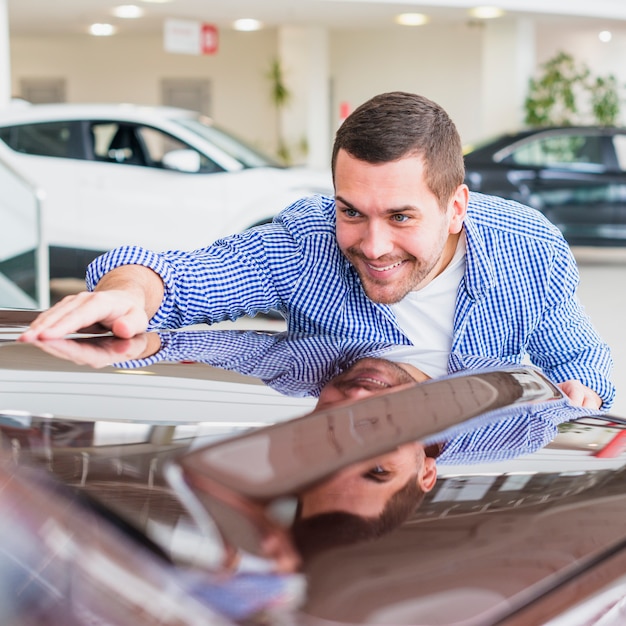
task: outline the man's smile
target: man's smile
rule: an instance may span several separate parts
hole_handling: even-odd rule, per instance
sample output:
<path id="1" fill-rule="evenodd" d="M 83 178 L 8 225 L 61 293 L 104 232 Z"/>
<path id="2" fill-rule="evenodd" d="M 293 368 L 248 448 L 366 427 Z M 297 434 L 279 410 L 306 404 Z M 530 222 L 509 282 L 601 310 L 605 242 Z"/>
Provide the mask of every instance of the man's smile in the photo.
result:
<path id="1" fill-rule="evenodd" d="M 370 263 L 366 262 L 366 265 L 372 270 L 376 272 L 383 272 L 391 270 L 401 265 L 406 261 L 401 261 L 396 262 L 392 264 L 381 267 L 378 267 Z"/>

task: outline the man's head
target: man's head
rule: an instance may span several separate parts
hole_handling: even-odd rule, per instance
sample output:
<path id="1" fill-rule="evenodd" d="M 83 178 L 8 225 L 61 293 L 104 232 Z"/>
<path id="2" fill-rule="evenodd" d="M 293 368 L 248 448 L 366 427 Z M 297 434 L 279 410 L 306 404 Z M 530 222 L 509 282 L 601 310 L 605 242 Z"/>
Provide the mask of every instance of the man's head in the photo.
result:
<path id="1" fill-rule="evenodd" d="M 366 295 L 375 302 L 390 304 L 399 302 L 410 292 L 424 287 L 444 270 L 453 257 L 466 213 L 469 195 L 467 186 L 463 184 L 464 172 L 460 140 L 454 125 L 442 108 L 422 97 L 400 92 L 379 95 L 354 111 L 338 130 L 333 153 L 333 173 L 337 214 L 336 233 L 338 245 L 358 274 Z"/>
<path id="2" fill-rule="evenodd" d="M 464 179 L 464 165 L 461 141 L 455 125 L 443 108 L 423 96 L 404 92 L 391 92 L 375 96 L 357 108 L 342 124 L 336 134 L 332 155 L 332 171 L 335 178 L 338 153 L 343 150 L 356 159 L 372 164 L 381 164 L 399 160 L 408 156 L 421 156 L 424 164 L 424 181 L 438 200 L 442 209 Z"/>
<path id="3" fill-rule="evenodd" d="M 312 514 L 302 515 L 304 502 L 300 501 L 296 517 L 291 528 L 291 536 L 304 564 L 318 553 L 335 548 L 373 540 L 391 532 L 408 520 L 424 499 L 425 491 L 421 489 L 417 481 L 410 479 L 387 500 L 380 514 L 364 516 L 345 507 L 338 509 L 332 508 Z"/>
<path id="4" fill-rule="evenodd" d="M 370 459 L 351 464 L 300 494 L 296 519 L 291 530 L 296 544 L 304 558 L 333 547 L 373 539 L 389 532 L 406 521 L 420 504 L 425 496 L 435 485 L 437 476 L 436 455 L 431 456 L 420 442 L 410 442 Z M 357 361 L 325 385 L 319 397 L 317 410 L 338 406 L 346 401 L 353 401 L 377 395 L 390 389 L 411 385 L 428 379 L 427 375 L 411 365 L 392 362 L 382 358 L 368 357 Z M 356 422 L 353 426 L 358 437 L 359 426 Z"/>
<path id="5" fill-rule="evenodd" d="M 395 450 L 367 460 L 355 463 L 341 470 L 322 482 L 306 490 L 300 497 L 300 516 L 304 519 L 318 515 L 333 512 L 341 512 L 350 513 L 364 519 L 379 520 L 386 517 L 390 502 L 396 502 L 400 496 L 407 517 L 419 504 L 422 495 L 432 490 L 435 485 L 437 477 L 436 459 L 427 456 L 424 446 L 419 442 L 412 442 L 398 446 Z"/>

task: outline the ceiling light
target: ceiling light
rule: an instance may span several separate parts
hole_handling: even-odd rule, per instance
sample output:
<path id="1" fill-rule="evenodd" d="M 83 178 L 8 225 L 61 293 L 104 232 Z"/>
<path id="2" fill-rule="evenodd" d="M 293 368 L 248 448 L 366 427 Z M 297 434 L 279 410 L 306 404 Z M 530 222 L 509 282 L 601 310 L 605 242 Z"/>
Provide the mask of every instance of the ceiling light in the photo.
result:
<path id="1" fill-rule="evenodd" d="M 405 13 L 395 16 L 395 22 L 400 25 L 411 26 L 419 26 L 428 23 L 429 19 L 426 15 L 419 13 Z"/>
<path id="2" fill-rule="evenodd" d="M 142 0 L 142 2 L 146 3 L 163 4 L 168 3 L 174 1 L 172 0 Z"/>
<path id="3" fill-rule="evenodd" d="M 504 15 L 504 10 L 498 7 L 494 6 L 480 6 L 470 9 L 468 12 L 471 17 L 479 19 L 491 19 L 498 18 Z"/>
<path id="4" fill-rule="evenodd" d="M 112 13 L 115 17 L 127 19 L 133 19 L 142 17 L 144 14 L 144 10 L 136 5 L 122 5 L 115 7 L 112 11 Z"/>
<path id="5" fill-rule="evenodd" d="M 89 34 L 96 36 L 110 36 L 116 33 L 116 28 L 112 24 L 102 23 L 93 23 L 89 28 Z"/>
<path id="6" fill-rule="evenodd" d="M 236 20 L 233 24 L 233 29 L 240 31 L 254 31 L 258 30 L 262 28 L 262 23 L 258 20 L 250 18 L 244 18 Z"/>
<path id="7" fill-rule="evenodd" d="M 612 34 L 610 31 L 604 30 L 605 31 L 601 31 L 598 35 L 599 40 L 602 42 L 606 43 L 610 42 L 612 38 Z"/>

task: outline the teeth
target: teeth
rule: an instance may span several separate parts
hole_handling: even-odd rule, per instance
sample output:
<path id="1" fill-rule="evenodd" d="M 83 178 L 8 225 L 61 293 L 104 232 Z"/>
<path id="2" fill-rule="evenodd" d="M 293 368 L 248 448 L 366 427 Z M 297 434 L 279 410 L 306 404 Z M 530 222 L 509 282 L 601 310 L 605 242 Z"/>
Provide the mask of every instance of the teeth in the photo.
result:
<path id="1" fill-rule="evenodd" d="M 368 265 L 371 269 L 378 272 L 382 272 L 387 271 L 396 267 L 402 264 L 402 260 L 398 262 L 393 264 L 382 268 L 375 267 L 369 264 Z"/>
<path id="2" fill-rule="evenodd" d="M 388 387 L 391 386 L 382 381 L 373 378 L 367 377 L 362 377 L 360 380 L 368 382 L 376 385 L 382 387 Z"/>

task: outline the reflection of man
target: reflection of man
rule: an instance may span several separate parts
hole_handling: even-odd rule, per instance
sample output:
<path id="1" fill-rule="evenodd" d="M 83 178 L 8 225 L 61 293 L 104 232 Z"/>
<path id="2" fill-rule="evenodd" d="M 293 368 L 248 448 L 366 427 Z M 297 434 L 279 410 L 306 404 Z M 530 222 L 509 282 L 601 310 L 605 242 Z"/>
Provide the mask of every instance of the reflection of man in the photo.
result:
<path id="1" fill-rule="evenodd" d="M 284 210 L 273 223 L 225 239 L 198 251 L 157 253 L 133 246 L 118 249 L 95 261 L 89 271 L 89 286 L 96 291 L 69 297 L 35 320 L 22 341 L 56 338 L 98 321 L 121 337 L 129 337 L 151 326 L 173 328 L 201 322 L 209 323 L 275 309 L 283 311 L 291 331 L 329 334 L 416 347 L 421 353 L 420 367 L 434 377 L 453 371 L 453 359 L 473 354 L 520 364 L 526 356 L 567 393 L 575 404 L 608 410 L 614 394 L 609 350 L 594 330 L 576 298 L 578 276 L 573 256 L 560 232 L 533 208 L 467 191 L 460 138 L 452 121 L 441 107 L 418 95 L 395 92 L 377 96 L 355 110 L 337 131 L 332 160 L 335 197 L 307 197 Z"/>
<path id="2" fill-rule="evenodd" d="M 371 518 L 380 516 L 391 498 L 403 490 L 415 497 L 432 489 L 436 480 L 435 458 L 427 457 L 423 446 L 418 441 L 399 446 L 396 450 L 350 466 L 340 471 L 327 480 L 306 491 L 301 497 L 299 513 L 302 518 L 331 511 L 344 511 Z M 316 410 L 335 406 L 347 400 L 353 401 L 373 395 L 397 386 L 423 381 L 428 378 L 416 368 L 376 358 L 364 358 L 347 370 L 327 383 L 321 391 Z"/>
<path id="3" fill-rule="evenodd" d="M 506 413 L 500 420 L 458 434 L 445 441 L 428 446 L 415 442 L 400 445 L 396 450 L 349 466 L 301 494 L 292 532 L 293 539 L 304 560 L 319 552 L 337 546 L 374 539 L 395 529 L 409 518 L 436 484 L 438 463 L 459 464 L 502 460 L 533 452 L 550 442 L 557 433 L 557 424 L 590 413 L 588 409 L 571 407 L 566 401 L 556 400 L 547 407 L 529 407 Z M 318 410 L 329 408 L 377 394 L 393 387 L 426 380 L 427 376 L 411 365 L 394 363 L 381 358 L 364 358 L 325 385 L 319 396 Z"/>
<path id="4" fill-rule="evenodd" d="M 304 492 L 300 497 L 295 519 L 291 529 L 293 540 L 304 561 L 320 551 L 343 545 L 374 539 L 392 531 L 410 518 L 425 496 L 435 485 L 437 474 L 435 459 L 426 455 L 424 448 L 419 442 L 401 445 L 394 451 L 366 461 L 352 465 L 327 480 Z"/>

